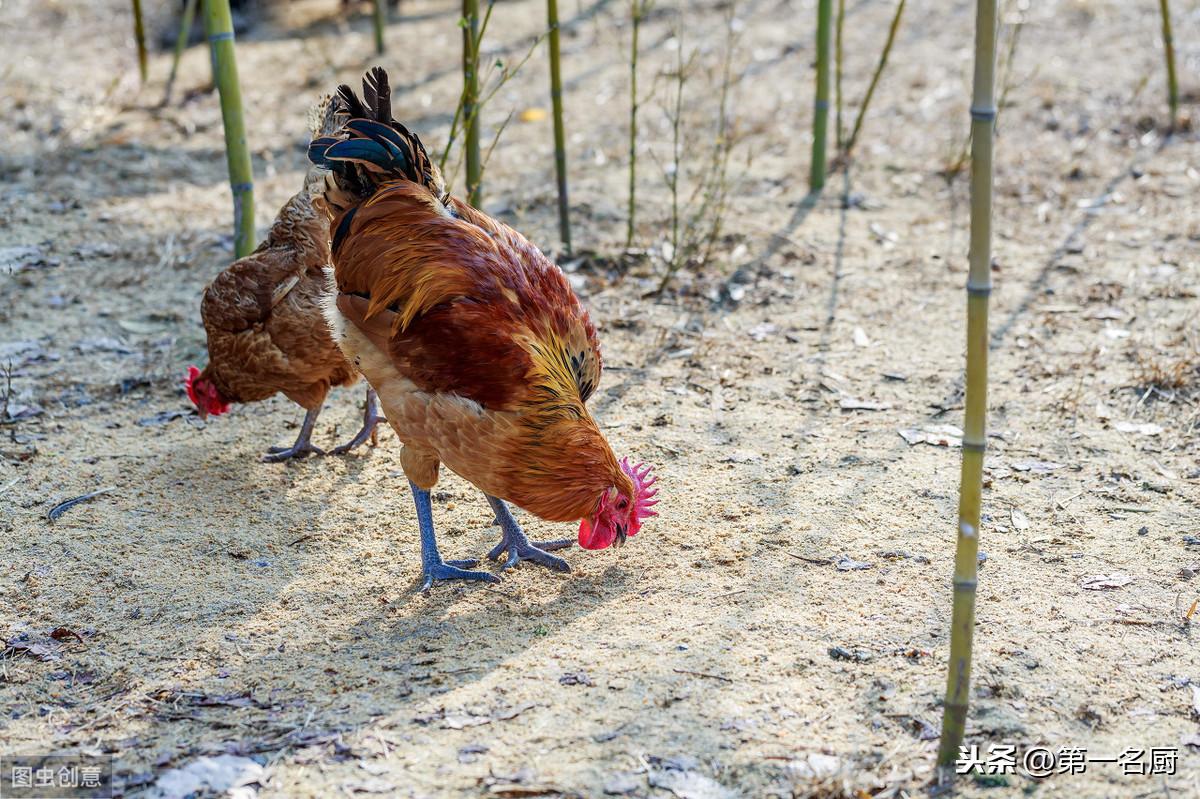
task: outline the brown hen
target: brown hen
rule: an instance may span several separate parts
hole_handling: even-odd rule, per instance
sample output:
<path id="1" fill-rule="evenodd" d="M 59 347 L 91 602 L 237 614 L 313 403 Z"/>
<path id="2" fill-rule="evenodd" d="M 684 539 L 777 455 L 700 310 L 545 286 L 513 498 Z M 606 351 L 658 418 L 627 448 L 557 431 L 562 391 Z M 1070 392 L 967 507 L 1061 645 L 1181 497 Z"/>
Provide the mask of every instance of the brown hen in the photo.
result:
<path id="1" fill-rule="evenodd" d="M 323 452 L 311 443 L 311 434 L 330 387 L 352 385 L 360 377 L 331 338 L 321 307 L 330 252 L 327 217 L 315 213 L 308 188 L 293 196 L 280 211 L 268 235 L 252 254 L 235 262 L 207 285 L 200 308 L 208 342 L 209 361 L 203 370 L 190 366 L 186 383 L 187 392 L 202 417 L 227 412 L 230 404 L 255 402 L 282 393 L 307 411 L 294 445 L 269 449 L 263 460 L 271 463 Z M 374 391 L 368 386 L 362 428 L 349 442 L 332 450 L 335 455 L 346 452 L 370 439 L 374 442 L 378 416 Z M 332 114 L 328 114 L 321 127 L 332 125 Z"/>

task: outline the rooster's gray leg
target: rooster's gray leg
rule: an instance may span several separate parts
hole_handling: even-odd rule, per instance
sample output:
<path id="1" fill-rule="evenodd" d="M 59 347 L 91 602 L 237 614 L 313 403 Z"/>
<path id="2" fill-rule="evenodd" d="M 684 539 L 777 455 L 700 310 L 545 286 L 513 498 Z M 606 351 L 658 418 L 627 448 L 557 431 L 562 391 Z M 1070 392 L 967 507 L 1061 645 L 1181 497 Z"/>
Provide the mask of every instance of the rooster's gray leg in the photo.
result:
<path id="1" fill-rule="evenodd" d="M 315 423 L 320 412 L 320 407 L 306 412 L 300 431 L 294 444 L 290 448 L 272 447 L 268 449 L 268 454 L 261 459 L 265 462 L 281 462 L 294 458 L 303 458 L 310 454 L 325 455 L 324 451 L 311 444 L 311 436 Z"/>
<path id="2" fill-rule="evenodd" d="M 564 560 L 548 553 L 549 551 L 571 547 L 572 541 L 568 539 L 535 543 L 530 542 L 502 499 L 485 494 L 502 529 L 503 537 L 499 544 L 489 552 L 488 557 L 497 561 L 506 550 L 509 556 L 502 568 L 507 569 L 524 560 L 532 561 L 561 572 L 570 572 L 570 565 Z"/>
<path id="3" fill-rule="evenodd" d="M 344 454 L 364 443 L 369 439 L 372 446 L 377 446 L 377 426 L 380 421 L 384 421 L 384 417 L 379 414 L 377 408 L 377 396 L 375 390 L 368 386 L 366 394 L 366 401 L 362 428 L 350 441 L 331 450 L 330 454 L 339 455 Z"/>
<path id="4" fill-rule="evenodd" d="M 416 507 L 421 539 L 423 582 L 420 590 L 425 591 L 430 589 L 435 580 L 459 579 L 476 581 L 499 582 L 499 578 L 488 572 L 465 570 L 478 564 L 478 560 L 456 561 L 443 561 L 438 550 L 433 524 L 430 494 L 410 481 L 410 486 Z"/>

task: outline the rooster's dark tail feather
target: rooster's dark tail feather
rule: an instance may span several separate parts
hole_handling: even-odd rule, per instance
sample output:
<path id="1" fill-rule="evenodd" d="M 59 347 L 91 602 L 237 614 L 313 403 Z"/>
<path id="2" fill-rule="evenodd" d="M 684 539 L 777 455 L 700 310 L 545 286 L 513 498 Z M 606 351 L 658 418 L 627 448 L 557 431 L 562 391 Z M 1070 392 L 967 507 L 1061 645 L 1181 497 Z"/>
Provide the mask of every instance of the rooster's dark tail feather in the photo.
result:
<path id="1" fill-rule="evenodd" d="M 334 135 L 318 137 L 309 144 L 308 157 L 314 164 L 331 171 L 334 185 L 325 191 L 326 201 L 335 209 L 362 202 L 373 194 L 382 183 L 404 180 L 426 186 L 441 202 L 446 203 L 445 187 L 440 171 L 430 158 L 419 137 L 392 117 L 390 87 L 387 73 L 380 67 L 374 67 L 363 76 L 362 101 L 348 85 L 340 86 L 335 97 L 338 109 L 349 120 Z"/>

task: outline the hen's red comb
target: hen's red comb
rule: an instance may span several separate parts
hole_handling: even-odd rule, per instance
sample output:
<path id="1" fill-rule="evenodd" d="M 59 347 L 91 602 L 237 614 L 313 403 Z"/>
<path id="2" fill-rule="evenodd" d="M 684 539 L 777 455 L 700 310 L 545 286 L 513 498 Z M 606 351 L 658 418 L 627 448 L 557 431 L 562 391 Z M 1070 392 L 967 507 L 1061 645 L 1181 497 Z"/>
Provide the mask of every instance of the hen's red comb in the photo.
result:
<path id="1" fill-rule="evenodd" d="M 631 477 L 635 486 L 635 492 L 634 503 L 636 516 L 638 520 L 657 515 L 656 511 L 650 509 L 659 502 L 654 498 L 659 490 L 651 487 L 657 482 L 657 476 L 651 476 L 652 466 L 642 463 L 631 465 L 627 457 L 622 459 L 621 464 L 623 471 Z"/>
<path id="2" fill-rule="evenodd" d="M 185 379 L 185 386 L 188 397 L 197 408 L 202 408 L 201 402 L 196 392 L 194 384 L 197 377 L 201 374 L 201 370 L 194 365 L 190 365 L 187 371 L 187 375 Z"/>

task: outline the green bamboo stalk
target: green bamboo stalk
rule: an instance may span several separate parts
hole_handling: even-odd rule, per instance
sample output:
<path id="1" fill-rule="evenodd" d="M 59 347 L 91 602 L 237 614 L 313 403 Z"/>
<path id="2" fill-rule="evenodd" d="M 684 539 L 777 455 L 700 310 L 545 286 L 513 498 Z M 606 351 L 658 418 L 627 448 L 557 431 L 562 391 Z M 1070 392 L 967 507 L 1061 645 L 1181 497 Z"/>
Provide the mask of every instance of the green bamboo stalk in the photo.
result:
<path id="1" fill-rule="evenodd" d="M 386 0 L 374 0 L 373 5 L 373 21 L 375 45 L 377 55 L 383 55 L 385 51 L 384 33 L 386 24 Z"/>
<path id="2" fill-rule="evenodd" d="M 547 6 L 552 110 L 555 146 L 555 158 L 560 228 L 560 236 L 566 253 L 570 255 L 572 250 L 570 230 L 564 123 L 563 116 L 559 28 L 557 0 L 547 0 Z"/>
<path id="3" fill-rule="evenodd" d="M 1179 91 L 1176 72 L 1175 57 L 1169 6 L 1168 0 L 1160 0 L 1160 5 L 1162 20 L 1162 31 L 1166 64 L 1168 85 L 1168 97 L 1171 119 L 1171 124 L 1173 127 L 1178 119 Z"/>
<path id="4" fill-rule="evenodd" d="M 182 54 L 186 48 L 196 11 L 197 0 L 186 0 L 181 19 L 174 50 L 172 64 L 165 88 L 163 105 L 169 104 Z"/>
<path id="5" fill-rule="evenodd" d="M 836 131 L 836 148 L 840 153 L 843 148 L 845 131 L 843 125 L 843 93 L 842 89 L 843 67 L 843 39 L 845 8 L 845 0 L 838 0 L 835 25 L 835 40 L 834 51 L 835 69 L 834 90 L 836 105 L 835 127 Z"/>
<path id="6" fill-rule="evenodd" d="M 465 137 L 466 185 L 469 202 L 477 208 L 481 201 L 481 166 L 480 137 L 478 113 L 479 93 L 478 75 L 479 63 L 479 0 L 463 0 L 462 7 L 463 47 L 463 70 L 464 86 L 462 107 L 465 124 Z"/>
<path id="7" fill-rule="evenodd" d="M 143 84 L 147 79 L 148 71 L 147 54 L 141 0 L 132 0 L 132 6 L 134 21 L 134 32 L 137 51 L 140 78 Z"/>
<path id="8" fill-rule="evenodd" d="M 976 594 L 978 544 L 981 508 L 982 472 L 986 442 L 988 329 L 989 296 L 991 289 L 991 229 L 993 157 L 993 135 L 996 112 L 994 90 L 997 21 L 996 0 L 977 0 L 972 122 L 971 211 L 967 313 L 966 387 L 958 530 L 953 584 L 954 588 L 950 645 L 950 658 L 938 762 L 944 773 L 952 773 L 962 745 L 968 709 Z"/>
<path id="9" fill-rule="evenodd" d="M 830 87 L 830 65 L 832 0 L 818 0 L 817 41 L 816 95 L 814 106 L 813 142 L 810 172 L 810 188 L 812 192 L 817 192 L 824 186 L 826 174 L 826 148 Z"/>
<path id="10" fill-rule="evenodd" d="M 848 157 L 852 151 L 862 127 L 866 113 L 880 78 L 884 70 L 897 33 L 902 14 L 906 4 L 906 0 L 899 0 L 889 30 L 885 44 L 863 100 L 858 111 L 851 134 L 842 148 L 841 153 L 842 157 Z"/>
<path id="11" fill-rule="evenodd" d="M 636 168 L 639 102 L 638 87 L 638 66 L 640 26 L 650 0 L 631 0 L 631 20 L 632 34 L 630 58 L 630 101 L 629 148 L 628 204 L 625 248 L 629 250 L 633 245 L 636 216 Z"/>
<path id="12" fill-rule="evenodd" d="M 253 187 L 251 161 L 246 141 L 244 118 L 235 52 L 231 13 L 228 0 L 205 0 L 204 5 L 206 28 L 211 49 L 214 81 L 219 91 L 223 118 L 229 176 L 234 202 L 234 241 L 235 257 L 240 258 L 248 255 L 255 247 Z"/>

